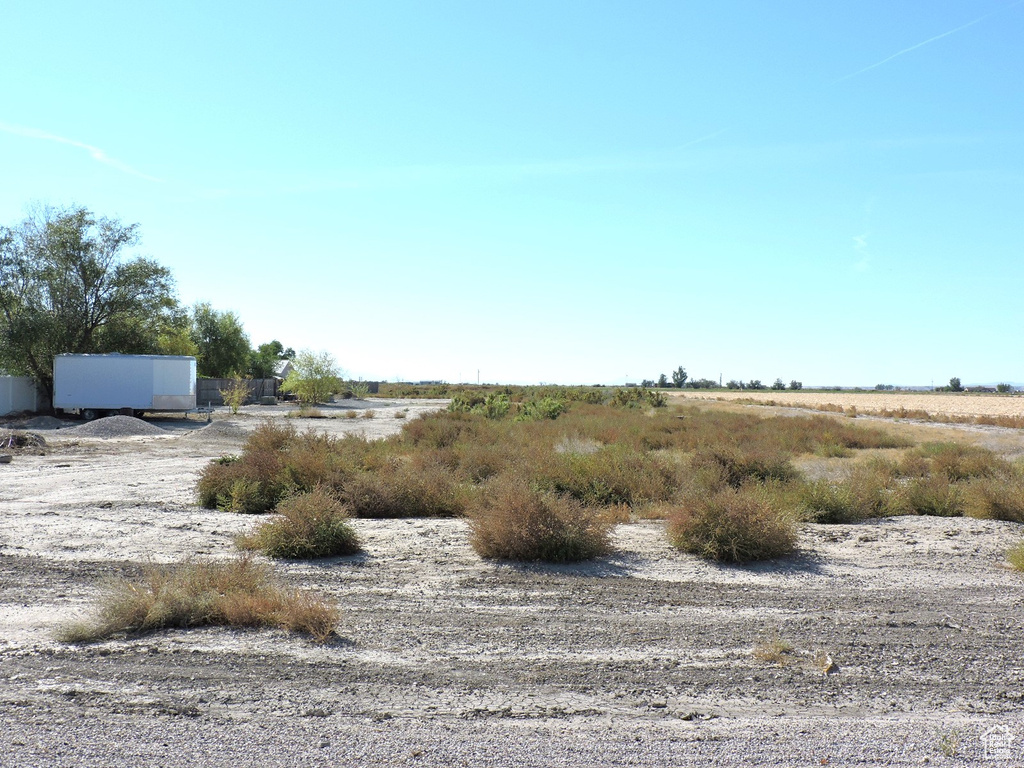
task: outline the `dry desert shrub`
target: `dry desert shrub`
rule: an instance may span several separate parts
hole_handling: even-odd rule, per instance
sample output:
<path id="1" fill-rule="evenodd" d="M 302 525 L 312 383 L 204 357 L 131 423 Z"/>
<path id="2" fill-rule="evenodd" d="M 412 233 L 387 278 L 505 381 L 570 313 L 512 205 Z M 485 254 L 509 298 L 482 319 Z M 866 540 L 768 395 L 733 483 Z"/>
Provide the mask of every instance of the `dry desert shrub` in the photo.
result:
<path id="1" fill-rule="evenodd" d="M 922 477 L 928 476 L 931 470 L 931 463 L 918 451 L 908 451 L 901 456 L 895 463 L 895 470 L 898 476 L 907 478 Z"/>
<path id="2" fill-rule="evenodd" d="M 883 459 L 874 459 L 865 464 L 854 467 L 847 471 L 844 477 L 836 481 L 824 479 L 801 484 L 795 494 L 797 505 L 803 518 L 811 522 L 831 524 L 850 524 L 873 518 L 902 514 L 902 496 L 895 465 Z"/>
<path id="3" fill-rule="evenodd" d="M 795 549 L 797 538 L 794 521 L 779 509 L 770 491 L 756 484 L 747 483 L 739 488 L 727 487 L 709 494 L 695 496 L 685 501 L 679 510 L 668 518 L 667 531 L 671 543 L 679 549 L 713 561 L 736 563 L 773 559 L 791 554 Z"/>
<path id="4" fill-rule="evenodd" d="M 344 485 L 348 478 L 365 467 L 368 456 L 378 449 L 359 436 L 332 438 L 312 430 L 299 433 L 291 425 L 279 426 L 267 420 L 249 436 L 240 457 L 225 457 L 210 463 L 202 472 L 197 485 L 200 504 L 205 507 L 245 513 L 263 513 L 271 510 L 286 496 L 311 490 L 319 485 L 336 489 Z"/>
<path id="5" fill-rule="evenodd" d="M 457 447 L 456 456 L 460 473 L 465 479 L 472 483 L 477 484 L 481 483 L 505 470 L 509 465 L 511 459 L 509 450 L 507 446 L 482 443 L 460 443 Z"/>
<path id="6" fill-rule="evenodd" d="M 1006 557 L 1007 560 L 1015 570 L 1024 572 L 1024 540 L 1023 540 L 1008 550 Z"/>
<path id="7" fill-rule="evenodd" d="M 1006 461 L 990 450 L 977 446 L 956 443 L 943 442 L 939 443 L 926 443 L 920 447 L 917 454 L 930 461 L 932 473 L 944 474 L 949 480 L 955 482 L 977 477 L 991 477 L 998 474 L 1006 474 L 1011 467 Z"/>
<path id="8" fill-rule="evenodd" d="M 351 477 L 339 492 L 342 499 L 355 517 L 368 518 L 446 517 L 460 516 L 464 512 L 466 492 L 459 486 L 452 472 L 440 466 L 417 468 L 405 462 L 401 462 L 375 472 L 361 472 Z"/>
<path id="9" fill-rule="evenodd" d="M 454 445 L 459 439 L 464 429 L 468 427 L 474 418 L 470 414 L 462 413 L 445 412 L 439 413 L 426 414 L 420 418 L 409 422 L 403 426 L 403 438 L 413 445 L 423 445 L 438 448 Z"/>
<path id="10" fill-rule="evenodd" d="M 293 559 L 308 559 L 355 554 L 361 549 L 357 536 L 349 523 L 350 517 L 344 506 L 324 487 L 316 487 L 311 491 L 286 498 L 275 508 L 278 515 L 275 519 L 260 525 L 251 533 L 238 538 L 237 543 L 240 548 L 259 551 L 272 558 Z"/>
<path id="11" fill-rule="evenodd" d="M 967 516 L 982 519 L 990 519 L 1024 523 L 1024 477 L 1015 473 L 997 477 L 976 477 L 966 484 L 964 491 L 964 511 Z"/>
<path id="12" fill-rule="evenodd" d="M 494 478 L 477 501 L 470 514 L 471 544 L 482 558 L 520 561 L 571 562 L 591 559 L 609 551 L 610 520 L 597 509 L 584 506 L 574 499 L 532 489 L 522 480 L 509 477 Z"/>
<path id="13" fill-rule="evenodd" d="M 187 561 L 174 566 L 148 568 L 139 581 L 119 580 L 109 585 L 93 619 L 70 625 L 59 632 L 59 640 L 71 643 L 93 642 L 119 635 L 134 635 L 163 629 L 207 626 L 276 627 L 307 635 L 320 642 L 327 640 L 333 633 L 340 615 L 337 607 L 309 593 L 284 587 L 274 580 L 268 567 L 245 557 L 224 563 Z"/>
<path id="14" fill-rule="evenodd" d="M 202 472 L 197 484 L 197 492 L 200 505 L 211 509 L 215 508 L 234 512 L 258 514 L 271 510 L 287 489 L 277 480 L 282 466 L 276 454 L 263 453 L 245 461 L 242 457 L 224 457 L 209 464 Z"/>
<path id="15" fill-rule="evenodd" d="M 777 633 L 769 639 L 758 643 L 752 653 L 753 657 L 761 661 L 784 666 L 793 659 L 795 648 L 793 644 L 783 639 Z"/>
<path id="16" fill-rule="evenodd" d="M 530 468 L 530 480 L 542 488 L 564 495 L 568 495 L 587 505 L 605 506 L 624 505 L 635 507 L 648 502 L 669 499 L 677 484 L 676 471 L 653 454 L 622 445 L 610 445 L 589 453 L 560 453 L 556 450 L 547 451 L 544 463 Z"/>
<path id="17" fill-rule="evenodd" d="M 310 430 L 294 436 L 281 452 L 281 482 L 293 491 L 310 491 L 318 486 L 337 487 L 343 485 L 345 479 L 358 470 L 357 463 L 362 458 L 360 449 L 365 445 L 365 441 L 341 440 Z"/>
<path id="18" fill-rule="evenodd" d="M 952 482 L 943 474 L 935 474 L 924 477 L 911 479 L 901 490 L 902 504 L 906 513 L 913 514 L 946 517 L 955 517 L 962 516 L 965 510 L 963 489 L 961 485 Z"/>
<path id="19" fill-rule="evenodd" d="M 776 481 L 783 482 L 795 479 L 798 474 L 791 462 L 789 455 L 780 449 L 754 443 L 742 445 L 722 442 L 701 447 L 694 454 L 691 461 L 691 470 L 708 472 L 720 469 L 727 484 L 736 488 L 751 480 L 762 482 Z"/>
<path id="20" fill-rule="evenodd" d="M 298 410 L 289 412 L 285 414 L 286 418 L 324 419 L 325 418 L 330 418 L 319 409 L 305 405 L 300 405 Z"/>

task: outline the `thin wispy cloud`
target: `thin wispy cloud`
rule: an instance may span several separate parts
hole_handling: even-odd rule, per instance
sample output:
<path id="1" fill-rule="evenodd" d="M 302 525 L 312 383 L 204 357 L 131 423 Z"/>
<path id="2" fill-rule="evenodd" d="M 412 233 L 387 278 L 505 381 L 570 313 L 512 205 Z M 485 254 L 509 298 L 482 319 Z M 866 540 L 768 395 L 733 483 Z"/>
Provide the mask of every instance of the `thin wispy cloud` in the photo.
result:
<path id="1" fill-rule="evenodd" d="M 853 235 L 854 249 L 857 256 L 857 260 L 854 265 L 854 270 L 858 272 L 865 272 L 870 268 L 871 262 L 871 257 L 868 239 L 872 234 L 871 225 L 871 221 L 874 204 L 874 198 L 870 198 L 864 206 L 863 226 L 864 230 L 861 234 Z"/>
<path id="2" fill-rule="evenodd" d="M 95 146 L 34 128 L 12 124 L 0 121 L 0 131 L 22 137 L 53 142 L 84 150 L 95 160 L 126 174 L 154 182 L 160 182 L 164 180 L 144 173 L 121 161 L 107 155 L 105 151 Z"/>
<path id="3" fill-rule="evenodd" d="M 1020 5 L 1024 0 L 1018 0 L 1004 7 L 992 11 L 955 28 L 947 31 L 899 51 L 877 62 L 835 80 L 830 85 L 834 85 L 852 78 L 881 66 L 903 55 L 918 49 L 968 28 L 977 24 L 994 15 Z"/>

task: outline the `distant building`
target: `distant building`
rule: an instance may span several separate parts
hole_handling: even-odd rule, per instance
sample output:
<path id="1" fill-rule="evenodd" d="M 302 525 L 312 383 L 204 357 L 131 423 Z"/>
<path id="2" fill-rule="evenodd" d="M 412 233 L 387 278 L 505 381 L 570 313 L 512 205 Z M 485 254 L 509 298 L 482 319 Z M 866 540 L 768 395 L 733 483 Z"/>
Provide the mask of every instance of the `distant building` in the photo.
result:
<path id="1" fill-rule="evenodd" d="M 274 377 L 283 380 L 291 373 L 294 368 L 291 360 L 287 359 L 279 360 L 275 368 Z"/>

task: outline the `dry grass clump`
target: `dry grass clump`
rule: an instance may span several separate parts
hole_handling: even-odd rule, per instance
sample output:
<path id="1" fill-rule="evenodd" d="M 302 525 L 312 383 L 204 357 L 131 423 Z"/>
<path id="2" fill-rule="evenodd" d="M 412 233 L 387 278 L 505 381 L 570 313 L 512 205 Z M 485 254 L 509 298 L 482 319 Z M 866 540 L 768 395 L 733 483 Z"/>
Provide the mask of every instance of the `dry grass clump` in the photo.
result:
<path id="1" fill-rule="evenodd" d="M 210 463 L 202 472 L 197 487 L 200 504 L 205 507 L 245 513 L 262 513 L 272 510 L 284 497 L 311 490 L 319 485 L 331 488 L 340 487 L 353 475 L 361 470 L 367 458 L 375 449 L 363 438 L 356 436 L 334 438 L 309 430 L 299 433 L 289 424 L 282 427 L 267 420 L 251 433 L 240 457 L 225 457 Z"/>
<path id="2" fill-rule="evenodd" d="M 797 493 L 804 519 L 822 523 L 851 523 L 871 517 L 905 514 L 951 517 L 967 515 L 978 518 L 1024 522 L 1024 472 L 993 452 L 980 447 L 953 443 L 927 443 L 892 461 L 878 458 L 849 470 L 844 478 L 837 481 L 822 480 L 804 484 Z"/>
<path id="3" fill-rule="evenodd" d="M 703 495 L 697 495 L 684 502 L 682 507 L 668 518 L 667 533 L 672 544 L 681 550 L 711 560 L 729 563 L 740 563 L 778 558 L 791 554 L 795 549 L 797 539 L 796 528 L 792 518 L 780 510 L 770 491 L 756 484 L 749 483 L 738 488 L 728 487 Z"/>
<path id="4" fill-rule="evenodd" d="M 459 517 L 465 509 L 465 495 L 451 472 L 439 466 L 418 468 L 402 461 L 375 472 L 361 472 L 351 477 L 338 493 L 355 517 L 370 518 L 442 517 Z"/>
<path id="5" fill-rule="evenodd" d="M 357 536 L 349 523 L 350 517 L 346 508 L 324 488 L 318 487 L 311 491 L 286 498 L 276 508 L 279 517 L 262 524 L 250 533 L 239 537 L 236 542 L 240 548 L 259 551 L 270 557 L 285 559 L 308 559 L 355 554 L 361 550 Z"/>
<path id="6" fill-rule="evenodd" d="M 403 435 L 406 441 L 415 446 L 423 445 L 436 448 L 450 446 L 459 441 L 463 431 L 469 428 L 475 419 L 471 414 L 456 412 L 426 414 L 421 418 L 408 422 L 403 428 Z"/>
<path id="7" fill-rule="evenodd" d="M 777 634 L 770 639 L 766 641 L 758 643 L 751 654 L 758 660 L 783 666 L 792 660 L 795 650 L 795 646 L 791 643 L 783 639 Z"/>
<path id="8" fill-rule="evenodd" d="M 798 486 L 795 493 L 796 504 L 803 518 L 811 522 L 831 524 L 849 524 L 872 518 L 888 516 L 902 513 L 903 498 L 895 465 L 883 459 L 875 459 L 864 464 L 856 466 L 847 471 L 842 479 L 835 481 L 825 479 L 804 483 Z"/>
<path id="9" fill-rule="evenodd" d="M 932 472 L 945 475 L 951 481 L 955 482 L 977 477 L 990 477 L 1009 472 L 1010 464 L 990 450 L 977 446 L 957 443 L 941 442 L 939 443 L 926 443 L 920 447 L 916 453 L 930 462 Z"/>
<path id="10" fill-rule="evenodd" d="M 284 415 L 287 418 L 323 419 L 332 417 L 326 415 L 319 409 L 303 405 L 300 405 L 299 409 L 295 411 L 290 411 Z"/>
<path id="11" fill-rule="evenodd" d="M 492 481 L 486 492 L 479 497 L 470 517 L 472 546 L 482 558 L 527 561 L 538 561 L 560 563 L 586 560 L 605 554 L 609 549 L 610 520 L 593 507 L 588 507 L 571 498 L 532 489 L 523 481 L 515 478 L 503 477 Z"/>
<path id="12" fill-rule="evenodd" d="M 286 447 L 296 439 L 297 433 L 292 424 L 278 424 L 266 418 L 249 436 L 239 457 L 224 457 L 209 464 L 201 474 L 197 487 L 199 502 L 204 507 L 244 513 L 261 513 L 270 510 L 289 490 L 281 475 L 284 464 L 283 453 Z"/>
<path id="13" fill-rule="evenodd" d="M 240 457 L 224 457 L 209 464 L 201 473 L 197 486 L 197 491 L 200 505 L 207 508 L 214 508 L 236 512 L 257 514 L 271 510 L 285 491 L 276 478 L 282 467 L 274 454 L 260 454 L 249 461 L 243 462 Z"/>
<path id="14" fill-rule="evenodd" d="M 1007 560 L 1015 570 L 1024 572 L 1024 540 L 1023 540 L 1008 550 L 1006 557 Z"/>
<path id="15" fill-rule="evenodd" d="M 133 635 L 164 629 L 209 626 L 254 627 L 275 627 L 306 635 L 322 643 L 332 636 L 340 615 L 338 608 L 308 592 L 286 588 L 274 580 L 268 567 L 244 557 L 226 563 L 187 561 L 174 566 L 148 568 L 139 581 L 121 579 L 109 585 L 93 619 L 72 624 L 59 633 L 59 640 L 70 643 L 94 642 L 120 635 Z"/>
<path id="16" fill-rule="evenodd" d="M 982 519 L 992 519 L 1020 523 L 1024 523 L 1024 477 L 1017 473 L 994 477 L 977 477 L 968 482 L 964 490 L 964 511 L 967 516 Z"/>
<path id="17" fill-rule="evenodd" d="M 546 453 L 546 461 L 532 468 L 530 479 L 542 488 L 570 496 L 587 505 L 604 506 L 626 505 L 634 507 L 653 501 L 665 500 L 671 496 L 677 483 L 675 470 L 652 453 L 640 451 L 627 445 L 609 445 L 590 452 L 559 452 L 558 447 Z"/>
<path id="18" fill-rule="evenodd" d="M 785 482 L 794 479 L 799 475 L 791 462 L 790 455 L 781 449 L 760 444 L 741 445 L 725 443 L 718 443 L 701 447 L 695 452 L 691 461 L 691 469 L 698 471 L 712 469 L 720 469 L 727 483 L 736 488 L 751 480 L 762 482 Z"/>
<path id="19" fill-rule="evenodd" d="M 961 485 L 950 481 L 944 474 L 934 474 L 926 477 L 914 478 L 904 487 L 902 493 L 906 511 L 911 514 L 946 517 L 954 517 L 963 516 L 965 509 L 963 489 Z"/>

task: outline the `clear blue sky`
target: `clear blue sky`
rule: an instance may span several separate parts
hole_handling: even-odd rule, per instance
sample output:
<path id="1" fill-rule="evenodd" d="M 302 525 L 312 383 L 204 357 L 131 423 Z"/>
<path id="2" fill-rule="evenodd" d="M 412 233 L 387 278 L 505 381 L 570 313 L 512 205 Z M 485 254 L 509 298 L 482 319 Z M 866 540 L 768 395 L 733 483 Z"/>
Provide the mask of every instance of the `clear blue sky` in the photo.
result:
<path id="1" fill-rule="evenodd" d="M 276 338 L 288 346 L 330 351 L 352 377 L 487 381 L 581 383 L 640 381 L 684 365 L 691 376 L 846 385 L 1024 381 L 1024 2 L 985 0 L 566 2 L 119 2 L 8 3 L 0 59 L 0 224 L 16 225 L 30 203 L 74 204 L 142 226 L 142 252 L 172 269 L 182 303 L 205 301 L 239 315 L 255 345 Z"/>

